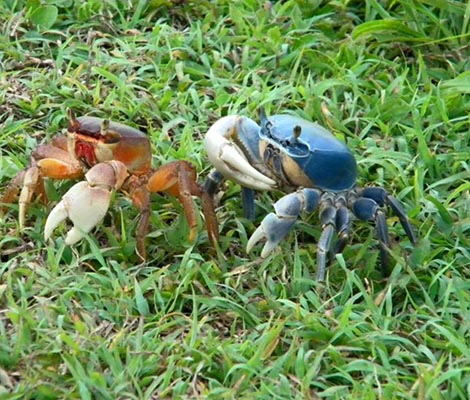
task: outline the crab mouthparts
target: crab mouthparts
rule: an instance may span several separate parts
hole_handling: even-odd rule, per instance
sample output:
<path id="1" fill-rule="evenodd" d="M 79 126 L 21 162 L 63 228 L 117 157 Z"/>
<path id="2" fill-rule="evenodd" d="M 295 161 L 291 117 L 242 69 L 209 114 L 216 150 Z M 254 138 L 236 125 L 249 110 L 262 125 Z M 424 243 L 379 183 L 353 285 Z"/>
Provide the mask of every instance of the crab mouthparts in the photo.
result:
<path id="1" fill-rule="evenodd" d="M 88 165 L 90 166 L 95 165 L 98 161 L 96 157 L 95 150 L 95 146 L 89 143 L 80 141 L 75 143 L 74 149 L 74 153 L 77 159 L 78 159 L 84 162 Z"/>

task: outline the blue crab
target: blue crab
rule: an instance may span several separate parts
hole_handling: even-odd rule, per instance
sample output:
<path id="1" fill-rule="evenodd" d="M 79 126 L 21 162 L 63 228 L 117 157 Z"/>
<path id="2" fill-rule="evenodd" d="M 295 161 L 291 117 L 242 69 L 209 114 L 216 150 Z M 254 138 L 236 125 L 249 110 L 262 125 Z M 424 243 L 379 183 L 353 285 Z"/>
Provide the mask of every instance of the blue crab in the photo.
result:
<path id="1" fill-rule="evenodd" d="M 260 241 L 266 240 L 260 257 L 267 257 L 279 244 L 291 230 L 302 212 L 310 213 L 318 209 L 322 230 L 317 249 L 317 281 L 324 281 L 328 255 L 341 252 L 349 240 L 351 220 L 351 213 L 359 220 L 375 222 L 380 248 L 381 268 L 384 275 L 388 274 L 390 241 L 384 206 L 389 206 L 398 219 L 412 244 L 416 244 L 416 237 L 413 229 L 400 202 L 382 187 L 358 187 L 357 182 L 357 166 L 355 158 L 347 146 L 326 129 L 317 124 L 292 115 L 275 115 L 267 117 L 263 109 L 260 113 L 261 126 L 249 118 L 237 115 L 226 116 L 216 121 L 207 132 L 204 143 L 209 160 L 214 167 L 206 181 L 206 191 L 213 196 L 224 177 L 241 185 L 245 215 L 249 218 L 254 218 L 254 190 L 281 190 L 287 194 L 274 204 L 274 212 L 267 215 L 248 241 L 247 253 Z M 335 232 L 338 238 L 334 244 Z"/>

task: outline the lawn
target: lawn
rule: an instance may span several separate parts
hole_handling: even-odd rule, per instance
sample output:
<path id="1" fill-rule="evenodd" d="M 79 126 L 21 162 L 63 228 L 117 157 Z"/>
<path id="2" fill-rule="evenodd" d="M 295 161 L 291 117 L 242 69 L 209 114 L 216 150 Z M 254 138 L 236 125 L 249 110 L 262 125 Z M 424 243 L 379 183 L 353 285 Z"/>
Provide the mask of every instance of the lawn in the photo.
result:
<path id="1" fill-rule="evenodd" d="M 0 399 L 470 399 L 470 3 L 450 0 L 347 1 L 293 0 L 282 1 L 242 0 L 196 1 L 4 0 L 0 5 L 0 193 L 20 169 L 27 167 L 32 150 L 67 128 L 67 111 L 110 119 L 138 128 L 150 137 L 155 168 L 177 159 L 193 162 L 202 185 L 211 168 L 203 147 L 203 136 L 218 117 L 237 113 L 257 120 L 260 105 L 270 115 L 287 111 L 325 126 L 353 150 L 359 165 L 359 184 L 383 186 L 402 203 L 420 241 L 414 248 L 394 215 L 387 213 L 393 247 L 389 255 L 393 262 L 389 278 L 380 275 L 378 246 L 373 223 L 354 222 L 348 246 L 330 262 L 325 283 L 316 282 L 316 250 L 321 231 L 317 213 L 305 215 L 273 254 L 262 260 L 260 245 L 246 255 L 247 240 L 283 193 L 257 193 L 255 221 L 244 219 L 238 184 L 224 182 L 217 207 L 220 235 L 217 251 L 212 250 L 201 216 L 196 241 L 190 242 L 182 205 L 172 196 L 152 193 L 152 211 L 146 245 L 148 259 L 144 262 L 135 254 L 138 213 L 123 193 L 115 193 L 107 217 L 82 242 L 70 247 L 63 242 L 69 225 L 59 227 L 50 241 L 43 239 L 44 224 L 49 211 L 75 181 L 47 181 L 48 205 L 34 200 L 28 210 L 25 229 L 19 230 L 17 204 L 7 205 L 0 219 Z"/>

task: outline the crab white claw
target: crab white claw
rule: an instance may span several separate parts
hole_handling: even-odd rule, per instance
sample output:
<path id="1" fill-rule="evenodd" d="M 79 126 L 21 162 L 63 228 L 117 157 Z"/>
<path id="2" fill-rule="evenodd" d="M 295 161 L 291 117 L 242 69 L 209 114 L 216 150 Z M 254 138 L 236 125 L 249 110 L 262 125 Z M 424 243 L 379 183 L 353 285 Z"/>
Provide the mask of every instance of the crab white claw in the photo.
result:
<path id="1" fill-rule="evenodd" d="M 315 189 L 305 188 L 285 195 L 274 204 L 274 212 L 267 215 L 263 220 L 261 224 L 252 235 L 248 241 L 246 250 L 248 254 L 254 246 L 262 240 L 266 241 L 261 253 L 262 258 L 267 258 L 291 230 L 302 212 L 312 212 L 319 204 L 321 193 Z"/>
<path id="2" fill-rule="evenodd" d="M 206 152 L 211 163 L 219 172 L 227 178 L 241 185 L 252 189 L 261 190 L 273 190 L 276 186 L 276 182 L 270 178 L 264 175 L 253 167 L 248 159 L 237 145 L 236 140 L 241 141 L 239 134 L 245 129 L 250 129 L 250 124 L 255 124 L 255 130 L 259 127 L 252 121 L 247 118 L 236 115 L 232 115 L 221 118 L 213 124 L 207 133 L 204 140 L 204 144 Z"/>
<path id="3" fill-rule="evenodd" d="M 113 191 L 121 187 L 128 175 L 127 169 L 125 165 L 118 161 L 111 161 L 101 163 L 96 165 L 87 172 L 85 176 L 86 180 L 76 184 L 65 194 L 60 202 L 56 205 L 47 218 L 44 231 L 44 236 L 47 241 L 49 239 L 54 229 L 63 221 L 68 218 L 72 221 L 73 226 L 67 234 L 65 241 L 66 244 L 71 245 L 79 241 L 104 218 L 108 209 Z"/>

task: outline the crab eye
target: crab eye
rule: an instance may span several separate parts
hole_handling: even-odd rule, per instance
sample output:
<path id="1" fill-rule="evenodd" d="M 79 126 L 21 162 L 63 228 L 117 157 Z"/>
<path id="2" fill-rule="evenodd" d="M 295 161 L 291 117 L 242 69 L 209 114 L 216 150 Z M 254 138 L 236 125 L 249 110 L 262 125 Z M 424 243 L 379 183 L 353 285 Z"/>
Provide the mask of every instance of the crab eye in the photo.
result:
<path id="1" fill-rule="evenodd" d="M 297 140 L 289 142 L 289 140 L 286 140 L 286 144 L 287 142 L 289 143 L 286 147 L 286 149 L 287 153 L 293 156 L 298 157 L 304 157 L 309 155 L 310 151 L 309 146 L 305 143 L 301 141 Z"/>
<path id="2" fill-rule="evenodd" d="M 111 144 L 119 142 L 120 138 L 121 137 L 119 133 L 114 130 L 110 129 L 110 121 L 106 119 L 104 119 L 101 123 L 100 129 L 100 133 L 101 139 L 104 143 L 109 144 Z"/>
<path id="3" fill-rule="evenodd" d="M 120 140 L 120 134 L 114 131 L 107 131 L 105 135 L 102 136 L 103 142 L 107 144 L 111 144 L 118 143 Z"/>
<path id="4" fill-rule="evenodd" d="M 262 133 L 267 137 L 272 139 L 273 137 L 273 135 L 271 131 L 273 126 L 272 122 L 268 120 L 267 120 L 262 129 Z"/>

